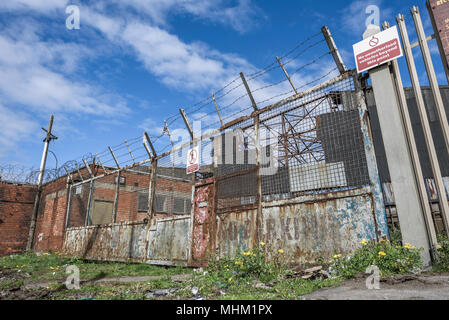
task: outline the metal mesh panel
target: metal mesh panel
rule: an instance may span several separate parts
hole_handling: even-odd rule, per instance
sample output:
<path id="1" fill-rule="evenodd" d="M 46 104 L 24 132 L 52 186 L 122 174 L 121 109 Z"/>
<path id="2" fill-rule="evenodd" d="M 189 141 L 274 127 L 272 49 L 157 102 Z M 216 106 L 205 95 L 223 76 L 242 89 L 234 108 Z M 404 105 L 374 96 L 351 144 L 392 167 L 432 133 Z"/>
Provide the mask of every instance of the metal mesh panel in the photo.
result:
<path id="1" fill-rule="evenodd" d="M 187 175 L 186 170 L 185 161 L 188 148 L 183 148 L 180 150 L 172 153 L 158 160 L 156 172 L 155 197 L 153 203 L 153 209 L 156 214 L 165 214 L 170 215 L 175 214 L 179 215 L 186 214 L 190 214 L 190 206 L 192 190 L 192 175 Z"/>
<path id="2" fill-rule="evenodd" d="M 120 186 L 117 204 L 116 222 L 133 221 L 140 221 L 146 218 L 148 210 L 148 197 L 150 178 L 150 173 L 151 171 L 149 166 L 145 165 L 146 166 L 138 166 L 131 169 L 121 171 L 120 176 L 121 181 Z"/>
<path id="3" fill-rule="evenodd" d="M 85 183 L 75 186 L 71 187 L 70 204 L 69 212 L 69 216 L 67 224 L 68 227 L 79 227 L 84 226 L 86 222 L 86 218 L 88 210 L 88 201 L 90 193 L 90 183 Z"/>
<path id="4" fill-rule="evenodd" d="M 88 225 L 92 225 L 109 224 L 113 222 L 114 216 L 113 218 L 114 210 L 116 187 L 117 175 L 109 175 L 95 180 L 93 184 L 93 188 L 91 202 L 91 207 L 89 213 Z"/>
<path id="5" fill-rule="evenodd" d="M 323 192 L 341 190 L 370 184 L 358 111 L 356 107 L 355 93 L 352 78 L 348 78 L 283 103 L 279 103 L 259 114 L 260 158 L 260 171 L 263 202 L 287 198 L 310 192 Z M 214 152 L 218 149 L 214 159 L 219 162 L 215 169 L 215 174 L 218 178 L 217 187 L 217 209 L 252 203 L 257 197 L 257 168 L 255 158 L 256 134 L 253 117 L 234 125 L 221 135 L 214 144 Z"/>

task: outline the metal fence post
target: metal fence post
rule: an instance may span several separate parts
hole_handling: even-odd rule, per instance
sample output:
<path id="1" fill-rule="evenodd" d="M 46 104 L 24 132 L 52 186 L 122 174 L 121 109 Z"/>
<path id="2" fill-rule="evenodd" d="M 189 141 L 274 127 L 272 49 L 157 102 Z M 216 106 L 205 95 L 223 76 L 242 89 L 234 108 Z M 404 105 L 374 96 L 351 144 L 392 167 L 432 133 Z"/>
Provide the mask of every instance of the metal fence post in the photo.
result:
<path id="1" fill-rule="evenodd" d="M 393 190 L 395 194 L 396 204 L 403 240 L 410 243 L 414 243 L 418 247 L 423 247 L 422 257 L 424 265 L 429 265 L 431 261 L 430 256 L 430 249 L 428 236 L 418 194 L 418 188 L 417 183 L 414 177 L 414 172 L 403 121 L 401 115 L 397 97 L 391 76 L 389 66 L 384 64 L 369 71 L 379 117 L 379 121 L 383 136 L 386 155 L 391 177 Z M 365 33 L 366 38 L 373 34 Z"/>
<path id="2" fill-rule="evenodd" d="M 397 16 L 397 23 L 400 31 L 410 77 L 414 93 L 428 153 L 433 175 L 435 180 L 441 208 L 443 219 L 446 223 L 445 215 L 449 212 L 449 208 L 442 178 L 435 146 L 426 110 L 413 55 L 404 18 L 401 14 Z M 404 91 L 397 61 L 393 65 L 393 73 L 395 77 L 405 123 L 408 131 L 411 152 L 415 168 L 415 174 L 417 179 L 425 218 L 433 253 L 437 244 L 436 233 L 423 176 L 412 128 Z"/>
<path id="3" fill-rule="evenodd" d="M 356 90 L 356 98 L 358 110 L 363 138 L 366 160 L 367 160 L 368 172 L 371 184 L 373 196 L 373 207 L 374 219 L 376 230 L 376 240 L 383 239 L 389 236 L 388 225 L 386 215 L 381 183 L 377 163 L 373 140 L 368 112 L 363 91 L 359 90 Z"/>
<path id="4" fill-rule="evenodd" d="M 262 180 L 260 166 L 260 140 L 259 119 L 258 108 L 243 73 L 241 71 L 240 76 L 250 99 L 255 112 L 253 117 L 254 121 L 255 137 L 256 162 L 257 172 L 257 212 L 256 227 L 256 231 L 254 239 L 257 241 L 254 245 L 257 247 L 259 241 L 261 241 L 260 235 L 263 234 L 261 229 L 263 225 L 262 199 Z"/>

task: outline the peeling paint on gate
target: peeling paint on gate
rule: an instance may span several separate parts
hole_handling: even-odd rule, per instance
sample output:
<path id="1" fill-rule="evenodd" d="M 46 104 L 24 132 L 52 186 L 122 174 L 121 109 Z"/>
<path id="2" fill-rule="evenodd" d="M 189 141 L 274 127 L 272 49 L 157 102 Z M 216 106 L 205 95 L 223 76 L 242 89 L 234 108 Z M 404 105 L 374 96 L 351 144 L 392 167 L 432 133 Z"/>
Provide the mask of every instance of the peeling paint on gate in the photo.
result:
<path id="1" fill-rule="evenodd" d="M 283 249 L 286 255 L 296 263 L 314 263 L 320 258 L 330 258 L 335 252 L 344 253 L 349 253 L 359 246 L 361 239 L 376 239 L 376 225 L 374 219 L 374 211 L 372 197 L 369 187 L 351 190 L 317 195 L 309 195 L 291 199 L 263 203 L 263 222 L 261 239 L 255 239 L 255 232 L 257 209 L 254 209 L 217 214 L 217 254 L 222 258 L 233 255 L 240 250 L 251 249 L 261 241 L 265 241 L 269 257 L 276 253 L 278 249 Z"/>
<path id="2" fill-rule="evenodd" d="M 174 265 L 186 265 L 188 260 L 189 244 L 190 216 L 186 215 L 172 218 L 153 220 L 149 229 L 148 242 L 147 263 L 153 264 Z"/>
<path id="3" fill-rule="evenodd" d="M 146 224 L 142 222 L 125 222 L 121 223 L 83 227 L 67 228 L 63 248 L 63 252 L 71 256 L 77 256 L 85 259 L 111 261 L 142 261 L 146 255 L 145 249 L 146 241 Z"/>

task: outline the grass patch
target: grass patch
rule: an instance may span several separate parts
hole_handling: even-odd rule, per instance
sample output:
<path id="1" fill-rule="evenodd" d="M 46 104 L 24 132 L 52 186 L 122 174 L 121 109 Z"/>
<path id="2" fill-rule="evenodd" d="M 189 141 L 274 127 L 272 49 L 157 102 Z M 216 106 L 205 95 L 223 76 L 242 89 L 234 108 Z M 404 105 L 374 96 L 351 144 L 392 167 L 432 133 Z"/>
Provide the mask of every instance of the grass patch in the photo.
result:
<path id="1" fill-rule="evenodd" d="M 444 235 L 439 235 L 438 237 L 437 256 L 436 263 L 434 266 L 434 271 L 441 271 L 445 272 L 449 271 L 449 239 Z"/>
<path id="2" fill-rule="evenodd" d="M 157 276 L 190 273 L 192 269 L 177 267 L 165 267 L 157 266 L 141 263 L 101 262 L 85 261 L 81 259 L 68 257 L 62 254 L 57 253 L 45 252 L 38 256 L 33 251 L 18 255 L 6 256 L 0 258 L 0 271 L 14 272 L 24 274 L 28 274 L 30 281 L 61 279 L 67 278 L 66 267 L 70 265 L 75 265 L 79 268 L 81 279 L 88 279 L 108 277 L 133 276 Z"/>
<path id="3" fill-rule="evenodd" d="M 376 242 L 363 239 L 361 243 L 363 245 L 350 256 L 344 256 L 336 253 L 330 261 L 330 271 L 335 275 L 348 279 L 359 273 L 364 272 L 370 266 L 378 266 L 381 276 L 419 272 L 422 268 L 422 263 L 419 249 L 409 244 L 402 245 L 385 241 Z"/>

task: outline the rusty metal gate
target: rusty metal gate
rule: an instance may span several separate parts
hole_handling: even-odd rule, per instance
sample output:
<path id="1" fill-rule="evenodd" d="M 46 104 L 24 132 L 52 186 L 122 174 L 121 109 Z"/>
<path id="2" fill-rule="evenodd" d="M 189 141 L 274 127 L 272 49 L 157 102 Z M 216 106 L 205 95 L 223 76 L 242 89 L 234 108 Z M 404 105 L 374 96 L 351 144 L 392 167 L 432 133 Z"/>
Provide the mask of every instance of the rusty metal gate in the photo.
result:
<path id="1" fill-rule="evenodd" d="M 192 264 L 204 264 L 215 251 L 216 223 L 215 210 L 215 184 L 213 179 L 209 178 L 195 185 L 193 222 L 192 241 Z"/>

